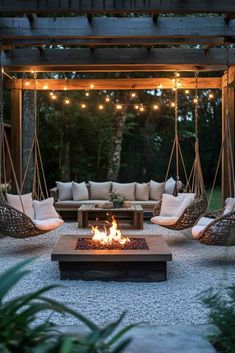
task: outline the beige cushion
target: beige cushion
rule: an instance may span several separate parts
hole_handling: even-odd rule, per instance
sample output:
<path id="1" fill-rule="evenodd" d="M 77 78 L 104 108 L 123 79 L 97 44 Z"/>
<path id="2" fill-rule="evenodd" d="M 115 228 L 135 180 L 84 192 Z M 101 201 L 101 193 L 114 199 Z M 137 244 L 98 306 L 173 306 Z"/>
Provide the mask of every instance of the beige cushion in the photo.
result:
<path id="1" fill-rule="evenodd" d="M 62 219 L 58 218 L 50 218 L 52 219 L 38 220 L 33 220 L 33 221 L 35 225 L 39 230 L 46 231 L 50 231 L 54 230 L 59 227 L 63 225 L 64 223 L 64 221 Z"/>
<path id="2" fill-rule="evenodd" d="M 72 192 L 73 200 L 76 201 L 88 200 L 89 198 L 88 188 L 87 187 L 85 182 L 78 183 L 72 182 Z"/>
<path id="3" fill-rule="evenodd" d="M 152 218 L 151 217 L 151 222 L 155 224 L 162 225 L 173 225 L 178 221 L 179 217 L 168 217 L 156 216 Z"/>
<path id="4" fill-rule="evenodd" d="M 108 200 L 111 189 L 112 182 L 97 182 L 89 181 L 90 191 L 90 199 L 93 200 L 98 200 L 96 199 L 104 200 Z"/>
<path id="5" fill-rule="evenodd" d="M 34 200 L 33 202 L 34 214 L 35 220 L 43 220 L 51 218 L 59 218 L 59 214 L 56 211 L 54 205 L 53 207 L 54 200 L 52 197 L 41 201 Z"/>
<path id="6" fill-rule="evenodd" d="M 180 217 L 183 213 L 186 208 L 193 202 L 195 198 L 195 194 L 191 193 L 184 193 L 180 194 L 176 197 L 172 195 L 167 194 L 163 194 L 161 207 L 160 216 L 172 217 Z"/>
<path id="7" fill-rule="evenodd" d="M 161 183 L 156 182 L 152 180 L 150 182 L 150 199 L 153 200 L 160 200 L 165 189 L 165 182 Z"/>
<path id="8" fill-rule="evenodd" d="M 175 179 L 171 177 L 171 178 L 168 179 L 165 184 L 165 189 L 164 193 L 173 195 L 176 185 L 176 181 Z"/>
<path id="9" fill-rule="evenodd" d="M 58 182 L 57 180 L 56 184 L 58 189 L 58 199 L 62 201 L 65 200 L 72 200 L 72 182 Z"/>
<path id="10" fill-rule="evenodd" d="M 141 183 L 136 183 L 135 196 L 135 200 L 142 201 L 148 201 L 149 199 L 149 192 L 150 188 L 149 187 L 149 183 L 145 183 L 139 184 Z"/>
<path id="11" fill-rule="evenodd" d="M 232 212 L 235 208 L 235 198 L 230 198 L 232 197 L 228 198 L 225 201 L 225 206 L 223 212 L 224 216 L 225 215 L 228 213 Z"/>
<path id="12" fill-rule="evenodd" d="M 34 211 L 33 206 L 32 193 L 26 194 L 19 196 L 20 195 L 16 195 L 8 194 L 7 192 L 6 196 L 8 204 L 21 212 L 25 213 L 29 218 L 33 219 L 34 217 Z M 23 203 L 23 208 L 22 206 Z"/>
<path id="13" fill-rule="evenodd" d="M 112 185 L 112 190 L 114 191 L 121 196 L 125 198 L 125 200 L 131 201 L 135 200 L 135 187 L 136 183 L 119 183 L 113 182 Z"/>
<path id="14" fill-rule="evenodd" d="M 205 217 L 201 217 L 197 223 L 192 229 L 192 235 L 196 237 L 206 228 L 206 226 L 210 224 L 213 220 L 212 218 Z"/>

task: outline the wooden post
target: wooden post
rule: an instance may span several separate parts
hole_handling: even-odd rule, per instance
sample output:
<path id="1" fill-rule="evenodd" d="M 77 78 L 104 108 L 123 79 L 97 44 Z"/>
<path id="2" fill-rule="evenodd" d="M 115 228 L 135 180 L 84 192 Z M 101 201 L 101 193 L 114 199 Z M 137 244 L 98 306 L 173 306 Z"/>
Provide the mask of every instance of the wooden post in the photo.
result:
<path id="1" fill-rule="evenodd" d="M 19 186 L 20 187 L 21 187 L 22 181 L 22 91 L 20 90 L 12 90 L 11 93 L 11 140 L 12 158 Z"/>
<path id="2" fill-rule="evenodd" d="M 226 155 L 226 140 L 225 143 L 225 147 L 222 154 L 222 176 L 221 180 L 222 186 L 221 184 L 222 192 L 222 203 L 224 203 L 225 199 L 230 196 L 229 180 L 229 176 L 228 161 Z M 229 97 L 229 114 L 230 118 L 231 134 L 233 150 L 233 154 L 234 152 L 234 147 L 235 125 L 235 114 L 234 105 L 235 101 L 234 92 L 234 87 L 230 86 L 229 85 L 228 91 Z M 223 85 L 222 90 L 222 140 L 223 140 L 225 132 L 225 119 L 226 115 L 227 93 L 227 83 L 226 81 L 226 85 Z"/>

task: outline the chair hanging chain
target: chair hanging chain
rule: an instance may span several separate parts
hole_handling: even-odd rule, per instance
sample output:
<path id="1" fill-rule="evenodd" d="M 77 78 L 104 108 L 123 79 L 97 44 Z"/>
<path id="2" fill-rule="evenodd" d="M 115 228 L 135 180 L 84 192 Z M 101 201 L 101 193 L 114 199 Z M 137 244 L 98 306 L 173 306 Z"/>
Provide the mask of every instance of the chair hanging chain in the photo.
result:
<path id="1" fill-rule="evenodd" d="M 0 64 L 0 71 L 1 69 L 0 76 L 0 124 L 3 124 L 3 68 Z"/>
<path id="2" fill-rule="evenodd" d="M 36 88 L 37 80 L 37 74 L 38 73 L 34 72 L 34 131 L 36 136 L 37 134 L 37 112 L 38 114 L 37 109 L 37 86 Z"/>
<path id="3" fill-rule="evenodd" d="M 174 75 L 175 77 L 174 82 L 175 98 L 175 103 L 174 101 L 175 107 L 175 136 L 179 135 L 178 134 L 178 87 L 177 76 L 177 72 L 176 70 Z"/>

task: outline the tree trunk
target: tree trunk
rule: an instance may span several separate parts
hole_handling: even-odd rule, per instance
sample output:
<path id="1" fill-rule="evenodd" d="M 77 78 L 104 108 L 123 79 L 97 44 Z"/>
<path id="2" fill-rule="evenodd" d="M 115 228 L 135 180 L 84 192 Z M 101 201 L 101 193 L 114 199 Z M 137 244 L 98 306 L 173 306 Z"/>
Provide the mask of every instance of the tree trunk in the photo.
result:
<path id="1" fill-rule="evenodd" d="M 120 167 L 121 157 L 123 134 L 125 126 L 127 115 L 127 110 L 126 105 L 124 109 L 119 112 L 118 110 L 116 114 L 115 114 L 113 126 L 113 135 L 110 150 L 109 162 L 107 176 L 108 180 L 112 180 L 115 181 L 117 180 Z M 126 97 L 123 97 L 122 102 L 123 100 Z"/>
<path id="2" fill-rule="evenodd" d="M 23 91 L 23 176 L 29 159 L 33 139 L 34 135 L 34 91 Z M 32 156 L 28 170 L 27 176 L 26 178 L 23 192 L 26 193 L 32 192 L 33 181 L 34 169 L 34 159 L 32 154 Z"/>
<path id="3" fill-rule="evenodd" d="M 61 176 L 64 181 L 70 181 L 71 179 L 70 160 L 70 125 L 69 118 L 66 113 L 64 117 L 64 141 L 62 160 Z"/>

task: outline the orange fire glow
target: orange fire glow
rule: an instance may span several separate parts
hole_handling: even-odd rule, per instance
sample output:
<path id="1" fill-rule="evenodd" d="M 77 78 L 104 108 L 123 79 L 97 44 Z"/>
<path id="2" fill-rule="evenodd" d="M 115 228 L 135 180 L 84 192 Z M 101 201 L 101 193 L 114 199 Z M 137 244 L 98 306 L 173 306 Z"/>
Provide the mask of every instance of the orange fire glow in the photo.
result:
<path id="1" fill-rule="evenodd" d="M 116 242 L 121 243 L 119 244 L 124 245 L 125 243 L 130 241 L 128 237 L 123 237 L 120 230 L 118 230 L 118 226 L 116 221 L 114 217 L 112 217 L 112 221 L 111 225 L 108 229 L 104 226 L 104 230 L 99 230 L 98 226 L 92 226 L 92 227 L 91 231 L 93 236 L 91 240 L 96 241 L 103 245 L 110 245 Z"/>

